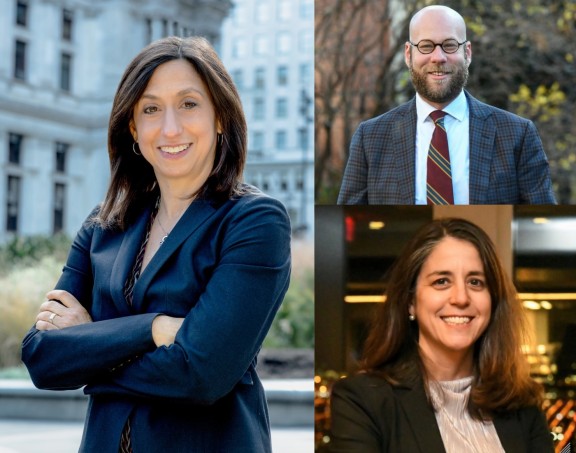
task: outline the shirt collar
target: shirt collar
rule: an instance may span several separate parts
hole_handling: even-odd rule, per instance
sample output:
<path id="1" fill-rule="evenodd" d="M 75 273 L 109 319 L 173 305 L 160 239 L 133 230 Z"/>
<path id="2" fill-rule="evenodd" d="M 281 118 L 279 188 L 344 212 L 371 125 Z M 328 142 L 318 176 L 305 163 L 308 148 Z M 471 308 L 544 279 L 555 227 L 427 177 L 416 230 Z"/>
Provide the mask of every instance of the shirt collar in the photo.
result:
<path id="1" fill-rule="evenodd" d="M 457 120 L 461 122 L 465 119 L 468 109 L 468 105 L 464 90 L 462 90 L 460 94 L 447 106 L 442 110 L 444 111 Z M 417 92 L 416 97 L 416 104 L 418 123 L 424 123 L 429 117 L 430 113 L 438 109 L 428 104 Z"/>

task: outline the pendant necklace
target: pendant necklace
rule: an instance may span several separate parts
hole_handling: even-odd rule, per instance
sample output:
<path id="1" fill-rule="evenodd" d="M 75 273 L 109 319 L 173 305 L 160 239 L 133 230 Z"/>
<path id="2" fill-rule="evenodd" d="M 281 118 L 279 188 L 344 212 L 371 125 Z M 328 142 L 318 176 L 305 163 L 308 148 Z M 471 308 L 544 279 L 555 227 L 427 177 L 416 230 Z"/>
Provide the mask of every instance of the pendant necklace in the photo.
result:
<path id="1" fill-rule="evenodd" d="M 164 234 L 159 243 L 161 247 L 168 237 L 171 231 L 170 232 L 165 229 L 161 222 L 159 212 L 156 217 L 158 224 L 163 232 Z M 185 206 L 178 215 L 176 224 L 182 215 L 186 210 L 188 206 Z M 159 198 L 157 204 L 159 210 L 160 201 L 160 198 Z M 173 225 L 172 230 L 174 227 Z"/>
<path id="2" fill-rule="evenodd" d="M 157 216 L 158 223 L 160 227 L 164 233 L 164 235 L 160 241 L 159 244 L 161 247 L 165 241 L 168 237 L 169 233 L 166 230 L 161 223 L 160 218 L 161 217 Z"/>

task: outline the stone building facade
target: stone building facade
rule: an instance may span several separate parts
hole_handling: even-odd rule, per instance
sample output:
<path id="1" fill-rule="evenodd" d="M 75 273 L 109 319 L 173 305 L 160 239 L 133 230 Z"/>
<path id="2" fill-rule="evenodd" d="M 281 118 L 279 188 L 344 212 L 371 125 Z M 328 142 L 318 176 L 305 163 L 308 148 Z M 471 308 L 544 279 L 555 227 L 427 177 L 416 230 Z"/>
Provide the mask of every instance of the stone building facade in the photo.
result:
<path id="1" fill-rule="evenodd" d="M 2 0 L 0 51 L 0 183 L 0 244 L 16 235 L 51 234 L 62 231 L 73 235 L 92 208 L 103 198 L 109 179 L 107 151 L 107 124 L 113 96 L 122 73 L 130 60 L 148 43 L 163 36 L 200 34 L 208 38 L 219 51 L 222 22 L 233 4 L 228 0 L 54 0 Z"/>

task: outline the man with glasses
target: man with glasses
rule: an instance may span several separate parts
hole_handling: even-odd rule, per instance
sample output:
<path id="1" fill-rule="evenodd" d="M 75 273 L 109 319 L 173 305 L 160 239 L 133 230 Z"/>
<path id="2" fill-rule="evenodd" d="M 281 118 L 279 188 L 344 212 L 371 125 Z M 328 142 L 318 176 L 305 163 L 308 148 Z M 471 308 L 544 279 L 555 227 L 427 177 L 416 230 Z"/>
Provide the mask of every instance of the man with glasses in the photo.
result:
<path id="1" fill-rule="evenodd" d="M 412 100 L 378 117 L 363 122 L 354 134 L 337 204 L 554 204 L 555 200 L 551 187 L 549 167 L 537 130 L 531 121 L 480 102 L 464 90 L 472 55 L 471 43 L 467 40 L 465 22 L 461 15 L 448 7 L 435 5 L 424 8 L 415 14 L 410 23 L 410 39 L 405 45 L 405 59 L 417 94 Z"/>

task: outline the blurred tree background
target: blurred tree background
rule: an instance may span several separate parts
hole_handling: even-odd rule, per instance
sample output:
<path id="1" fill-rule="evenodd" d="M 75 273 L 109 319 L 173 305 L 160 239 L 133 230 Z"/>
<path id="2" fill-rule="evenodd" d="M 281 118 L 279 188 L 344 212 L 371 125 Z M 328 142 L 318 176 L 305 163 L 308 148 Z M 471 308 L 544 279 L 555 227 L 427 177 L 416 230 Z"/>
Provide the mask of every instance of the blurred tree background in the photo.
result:
<path id="1" fill-rule="evenodd" d="M 576 108 L 576 0 L 530 0 L 521 2 L 509 0 L 447 0 L 441 4 L 454 8 L 465 18 L 472 47 L 472 61 L 467 89 L 479 100 L 530 119 L 536 124 L 548 156 L 557 201 L 562 204 L 576 204 L 576 122 L 572 119 Z M 416 0 L 316 0 L 315 31 L 315 81 L 316 203 L 335 203 L 348 153 L 348 147 L 354 132 L 360 122 L 385 112 L 411 98 L 414 92 L 403 57 L 404 44 L 408 37 L 408 26 L 411 16 L 421 8 L 439 2 Z"/>

